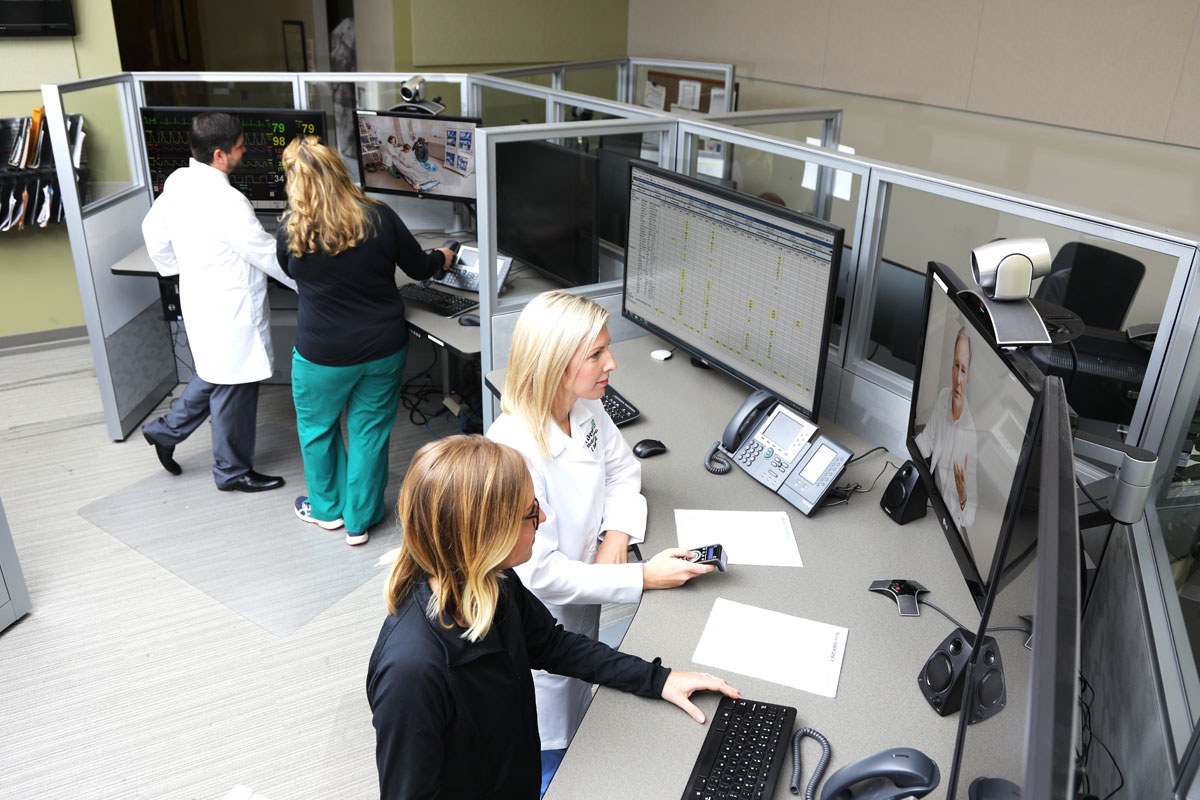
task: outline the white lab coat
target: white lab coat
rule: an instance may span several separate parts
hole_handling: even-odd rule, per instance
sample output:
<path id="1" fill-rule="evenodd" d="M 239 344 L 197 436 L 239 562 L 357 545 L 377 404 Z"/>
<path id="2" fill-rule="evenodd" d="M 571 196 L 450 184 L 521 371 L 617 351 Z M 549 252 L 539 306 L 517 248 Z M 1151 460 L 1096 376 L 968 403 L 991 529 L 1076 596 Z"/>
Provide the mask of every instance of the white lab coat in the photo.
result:
<path id="1" fill-rule="evenodd" d="M 524 421 L 503 413 L 486 432 L 489 438 L 520 450 L 530 468 L 535 494 L 546 516 L 536 533 L 531 560 L 515 569 L 520 578 L 566 629 L 596 638 L 599 632 L 600 603 L 638 603 L 643 585 L 641 564 L 595 565 L 600 532 L 617 529 L 630 535 L 632 543 L 645 540 L 646 502 L 641 493 L 641 467 L 622 435 L 605 412 L 600 401 L 578 400 L 570 411 L 570 438 L 556 425 L 550 424 L 550 458 L 541 455 Z M 566 748 L 591 700 L 590 686 L 582 681 L 534 670 L 541 747 L 545 750 Z"/>
<path id="2" fill-rule="evenodd" d="M 267 275 L 295 290 L 295 282 L 281 270 L 277 260 L 275 239 L 265 232 L 244 195 L 229 184 L 226 174 L 190 158 L 188 167 L 172 172 L 141 226 L 150 258 L 163 276 L 179 275 L 180 299 L 197 376 L 213 384 L 239 384 L 259 381 L 271 377 L 273 365 L 267 298 Z"/>

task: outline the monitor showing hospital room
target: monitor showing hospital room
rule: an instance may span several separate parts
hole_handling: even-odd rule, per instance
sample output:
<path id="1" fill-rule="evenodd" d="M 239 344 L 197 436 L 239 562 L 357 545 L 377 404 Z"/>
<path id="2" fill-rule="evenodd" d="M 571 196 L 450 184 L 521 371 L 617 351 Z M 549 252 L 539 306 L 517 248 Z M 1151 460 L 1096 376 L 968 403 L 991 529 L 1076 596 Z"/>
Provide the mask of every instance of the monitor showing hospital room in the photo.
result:
<path id="1" fill-rule="evenodd" d="M 473 202 L 476 198 L 476 168 L 475 129 L 482 122 L 477 118 L 455 117 L 358 109 L 356 114 L 359 149 L 360 182 L 366 191 L 444 200 Z"/>

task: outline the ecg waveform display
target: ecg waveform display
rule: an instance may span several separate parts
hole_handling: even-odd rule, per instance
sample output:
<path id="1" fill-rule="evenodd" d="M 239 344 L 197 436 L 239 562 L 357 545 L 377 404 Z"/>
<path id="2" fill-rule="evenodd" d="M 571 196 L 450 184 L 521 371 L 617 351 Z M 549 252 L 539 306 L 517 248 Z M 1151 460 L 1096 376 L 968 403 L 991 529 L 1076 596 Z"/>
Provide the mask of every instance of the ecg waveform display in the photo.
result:
<path id="1" fill-rule="evenodd" d="M 319 110 L 158 107 L 143 107 L 140 111 L 154 197 L 158 197 L 168 176 L 177 169 L 188 165 L 190 155 L 189 134 L 193 117 L 208 111 L 223 111 L 236 117 L 242 122 L 246 151 L 238 170 L 230 176 L 230 184 L 242 192 L 256 210 L 281 210 L 286 208 L 285 182 L 281 162 L 284 147 L 297 135 L 310 134 L 325 138 L 325 114 Z"/>
<path id="2" fill-rule="evenodd" d="M 626 257 L 624 313 L 634 321 L 678 343 L 750 383 L 773 392 L 815 420 L 828 343 L 829 315 L 844 235 L 839 227 L 781 208 L 766 208 L 756 200 L 672 173 L 634 165 L 631 175 L 629 229 Z"/>

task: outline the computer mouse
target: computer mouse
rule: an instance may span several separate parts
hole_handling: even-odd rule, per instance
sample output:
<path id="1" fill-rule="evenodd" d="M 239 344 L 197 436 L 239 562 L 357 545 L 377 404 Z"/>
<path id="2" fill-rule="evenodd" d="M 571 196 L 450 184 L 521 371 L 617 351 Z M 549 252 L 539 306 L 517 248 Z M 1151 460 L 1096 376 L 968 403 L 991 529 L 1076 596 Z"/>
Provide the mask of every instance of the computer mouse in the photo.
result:
<path id="1" fill-rule="evenodd" d="M 653 359 L 660 361 L 664 361 L 670 359 L 673 355 L 672 351 L 663 349 L 656 349 L 650 354 Z"/>
<path id="2" fill-rule="evenodd" d="M 480 317 L 475 314 L 464 314 L 458 317 L 458 324 L 464 326 L 480 326 Z"/>
<path id="3" fill-rule="evenodd" d="M 635 455 L 640 458 L 647 458 L 667 452 L 667 448 L 663 442 L 653 439 L 645 439 L 636 443 L 632 448 Z"/>
<path id="4" fill-rule="evenodd" d="M 1020 800 L 1022 793 L 1020 787 L 1008 780 L 1001 778 L 978 777 L 971 782 L 968 791 L 969 800 Z"/>

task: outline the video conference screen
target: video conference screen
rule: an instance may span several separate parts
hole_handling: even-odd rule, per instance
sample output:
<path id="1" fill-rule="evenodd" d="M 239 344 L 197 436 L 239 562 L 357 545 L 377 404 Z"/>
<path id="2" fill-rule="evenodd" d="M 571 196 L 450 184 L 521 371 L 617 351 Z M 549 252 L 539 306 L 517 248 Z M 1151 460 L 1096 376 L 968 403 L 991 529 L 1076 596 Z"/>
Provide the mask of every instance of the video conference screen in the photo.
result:
<path id="1" fill-rule="evenodd" d="M 256 211 L 273 211 L 286 209 L 285 180 L 281 161 L 284 148 L 298 135 L 316 135 L 324 141 L 326 136 L 325 113 L 319 110 L 180 107 L 142 107 L 140 111 L 154 197 L 158 197 L 168 176 L 177 169 L 187 166 L 191 155 L 189 137 L 192 120 L 201 113 L 218 111 L 227 113 L 239 119 L 243 127 L 246 150 L 238 170 L 230 176 L 230 183 L 247 197 Z"/>
<path id="2" fill-rule="evenodd" d="M 1034 394 L 1012 371 L 1002 356 L 992 347 L 957 303 L 935 283 L 930 291 L 924 345 L 912 401 L 911 438 L 933 479 L 948 516 L 978 573 L 980 583 L 988 581 L 1034 403 Z"/>
<path id="3" fill-rule="evenodd" d="M 477 197 L 475 172 L 476 158 L 475 129 L 482 122 L 478 119 L 396 112 L 356 110 L 359 151 L 360 180 L 364 190 L 455 201 L 474 201 Z"/>

